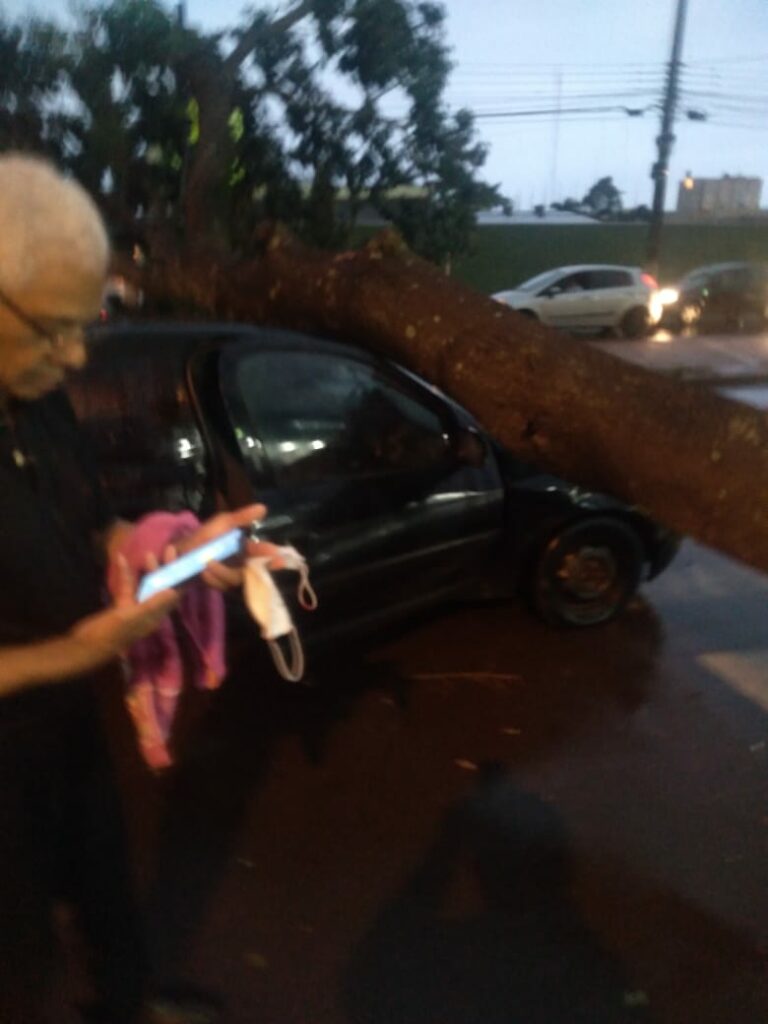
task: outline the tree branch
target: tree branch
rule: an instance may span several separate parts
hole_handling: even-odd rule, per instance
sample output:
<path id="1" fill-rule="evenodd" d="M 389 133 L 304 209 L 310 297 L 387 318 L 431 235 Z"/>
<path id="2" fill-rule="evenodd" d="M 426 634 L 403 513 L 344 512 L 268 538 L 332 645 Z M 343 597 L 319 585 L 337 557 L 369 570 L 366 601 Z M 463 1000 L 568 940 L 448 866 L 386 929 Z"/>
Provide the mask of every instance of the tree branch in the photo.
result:
<path id="1" fill-rule="evenodd" d="M 225 65 L 231 72 L 235 72 L 255 47 L 258 41 L 258 35 L 262 28 L 261 24 L 254 22 L 249 29 L 241 35 L 235 48 L 230 55 L 226 58 Z M 296 7 L 271 23 L 268 30 L 272 33 L 277 34 L 287 31 L 313 12 L 314 6 L 313 0 L 303 0 Z"/>

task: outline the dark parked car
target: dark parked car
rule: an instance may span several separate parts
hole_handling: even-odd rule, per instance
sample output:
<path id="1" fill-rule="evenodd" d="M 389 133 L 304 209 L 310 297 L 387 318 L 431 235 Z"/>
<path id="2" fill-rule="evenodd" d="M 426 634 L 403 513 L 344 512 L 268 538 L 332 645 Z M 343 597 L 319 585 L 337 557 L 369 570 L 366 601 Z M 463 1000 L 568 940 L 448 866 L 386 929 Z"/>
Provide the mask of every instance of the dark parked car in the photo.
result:
<path id="1" fill-rule="evenodd" d="M 697 326 L 706 330 L 730 330 L 751 327 L 763 328 L 768 322 L 768 265 L 748 262 L 728 262 L 697 268 L 686 275 L 678 286 L 678 300 L 665 308 L 665 324 L 676 330 Z"/>
<path id="2" fill-rule="evenodd" d="M 321 606 L 317 613 L 298 616 L 302 632 L 319 639 L 349 626 L 368 625 L 451 595 L 506 595 L 521 591 L 548 621 L 588 626 L 608 619 L 622 608 L 640 582 L 662 571 L 676 552 L 677 539 L 638 511 L 607 496 L 586 492 L 515 460 L 483 432 L 467 412 L 428 383 L 391 362 L 354 347 L 286 331 L 235 326 L 118 324 L 99 327 L 93 336 L 89 367 L 71 383 L 71 397 L 95 447 L 106 485 L 119 512 L 130 519 L 152 509 L 189 507 L 205 516 L 217 507 L 262 500 L 270 507 L 262 536 L 295 545 L 308 559 Z"/>

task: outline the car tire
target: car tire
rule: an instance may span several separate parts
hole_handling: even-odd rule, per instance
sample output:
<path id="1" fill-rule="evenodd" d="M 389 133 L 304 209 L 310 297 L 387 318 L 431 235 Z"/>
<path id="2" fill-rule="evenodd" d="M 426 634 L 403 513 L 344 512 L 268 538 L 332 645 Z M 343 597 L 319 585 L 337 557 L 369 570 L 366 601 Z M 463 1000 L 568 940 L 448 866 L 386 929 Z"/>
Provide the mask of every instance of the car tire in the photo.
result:
<path id="1" fill-rule="evenodd" d="M 644 337 L 649 333 L 651 324 L 648 310 L 643 306 L 631 308 L 623 317 L 621 323 L 621 329 L 622 335 L 626 338 L 640 338 Z"/>
<path id="2" fill-rule="evenodd" d="M 526 319 L 534 321 L 538 321 L 539 319 L 538 315 L 533 311 L 529 309 L 521 309 L 516 311 Z"/>
<path id="3" fill-rule="evenodd" d="M 691 328 L 695 327 L 701 317 L 701 307 L 696 303 L 692 302 L 688 302 L 682 305 L 680 313 L 680 319 L 683 328 Z"/>
<path id="4" fill-rule="evenodd" d="M 687 331 L 690 332 L 694 331 L 699 321 L 701 314 L 700 307 L 694 303 L 684 303 L 669 319 L 668 328 L 672 333 L 681 334 Z"/>
<path id="5" fill-rule="evenodd" d="M 574 522 L 552 535 L 541 551 L 533 566 L 530 583 L 530 596 L 534 611 L 548 624 L 575 627 L 592 626 L 607 622 L 620 612 L 635 593 L 640 582 L 644 560 L 643 548 L 637 535 L 627 524 L 608 516 L 596 516 Z"/>

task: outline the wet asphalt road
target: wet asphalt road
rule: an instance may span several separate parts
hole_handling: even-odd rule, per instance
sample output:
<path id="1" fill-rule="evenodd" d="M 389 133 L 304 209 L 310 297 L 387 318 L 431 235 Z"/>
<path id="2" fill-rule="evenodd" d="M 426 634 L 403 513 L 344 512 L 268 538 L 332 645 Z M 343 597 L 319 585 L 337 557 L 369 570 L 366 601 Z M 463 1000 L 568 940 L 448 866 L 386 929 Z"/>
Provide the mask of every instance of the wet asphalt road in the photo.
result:
<path id="1" fill-rule="evenodd" d="M 155 957 L 164 974 L 222 994 L 231 1024 L 592 1024 L 636 1021 L 669 1024 L 755 1024 L 768 1020 L 768 777 L 768 579 L 687 542 L 670 571 L 649 586 L 619 621 L 593 631 L 552 631 L 511 604 L 451 608 L 414 623 L 360 651 L 346 645 L 313 668 L 310 687 L 274 682 L 262 650 L 239 649 L 234 674 L 214 700 L 191 697 L 181 729 L 179 766 L 167 777 L 153 780 L 138 764 L 127 732 L 120 740 L 136 862 L 152 925 Z M 617 343 L 624 358 L 659 359 L 662 343 Z M 677 347 L 678 359 L 706 359 L 712 348 Z M 756 338 L 746 358 L 759 354 L 763 341 Z M 735 356 L 726 344 L 719 368 Z"/>
<path id="2" fill-rule="evenodd" d="M 179 768 L 159 785 L 134 765 L 129 774 L 137 857 L 151 905 L 157 960 L 170 973 L 225 995 L 232 1024 L 559 1024 L 636 1021 L 753 1024 L 768 1020 L 768 907 L 766 900 L 768 721 L 768 580 L 688 543 L 667 575 L 649 585 L 620 621 L 590 632 L 551 631 L 514 604 L 454 608 L 412 625 L 360 655 L 347 648 L 314 670 L 312 687 L 267 682 L 262 657 L 242 653 L 239 669 L 202 715 L 189 715 Z"/>
<path id="3" fill-rule="evenodd" d="M 681 378 L 704 381 L 728 394 L 734 389 L 733 397 L 761 408 L 768 408 L 768 332 L 732 334 L 712 334 L 677 336 L 662 329 L 649 338 L 635 341 L 607 340 L 593 340 L 593 344 L 619 357 L 663 373 L 672 373 Z"/>

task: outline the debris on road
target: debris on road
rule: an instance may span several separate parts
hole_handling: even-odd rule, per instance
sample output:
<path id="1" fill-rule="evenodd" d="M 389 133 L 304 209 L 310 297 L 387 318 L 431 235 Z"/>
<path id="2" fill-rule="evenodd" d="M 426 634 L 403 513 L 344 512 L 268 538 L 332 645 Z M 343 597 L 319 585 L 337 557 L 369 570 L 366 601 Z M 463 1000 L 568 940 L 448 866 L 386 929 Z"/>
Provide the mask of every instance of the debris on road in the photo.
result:
<path id="1" fill-rule="evenodd" d="M 647 993 L 641 989 L 634 991 L 628 991 L 624 993 L 624 1005 L 628 1008 L 636 1009 L 649 1006 L 649 999 Z"/>
<path id="2" fill-rule="evenodd" d="M 412 674 L 408 677 L 415 681 L 432 681 L 436 680 L 449 681 L 474 681 L 484 683 L 519 683 L 523 681 L 521 676 L 511 673 L 504 673 L 481 671 L 474 671 L 452 672 L 447 671 L 443 672 L 429 672 Z"/>
<path id="3" fill-rule="evenodd" d="M 251 967 L 258 970 L 265 970 L 268 966 L 268 961 L 263 955 L 257 952 L 246 952 L 244 958 L 247 964 Z"/>

